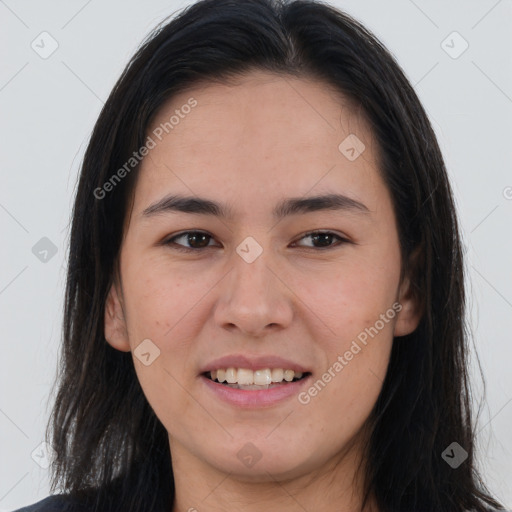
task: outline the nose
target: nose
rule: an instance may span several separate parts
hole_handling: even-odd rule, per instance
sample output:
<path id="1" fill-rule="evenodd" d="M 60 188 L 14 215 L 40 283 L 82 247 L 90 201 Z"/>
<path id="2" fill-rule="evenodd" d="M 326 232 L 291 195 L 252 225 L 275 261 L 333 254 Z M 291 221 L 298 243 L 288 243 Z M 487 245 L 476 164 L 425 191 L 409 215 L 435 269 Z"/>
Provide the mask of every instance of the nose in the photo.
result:
<path id="1" fill-rule="evenodd" d="M 247 262 L 235 252 L 231 259 L 232 269 L 223 281 L 219 290 L 220 295 L 215 310 L 215 324 L 225 329 L 232 331 L 238 330 L 241 334 L 252 337 L 262 337 L 271 332 L 280 330 L 290 325 L 293 315 L 293 293 L 287 285 L 286 281 L 277 269 L 277 265 L 270 258 L 267 249 L 252 263 Z"/>

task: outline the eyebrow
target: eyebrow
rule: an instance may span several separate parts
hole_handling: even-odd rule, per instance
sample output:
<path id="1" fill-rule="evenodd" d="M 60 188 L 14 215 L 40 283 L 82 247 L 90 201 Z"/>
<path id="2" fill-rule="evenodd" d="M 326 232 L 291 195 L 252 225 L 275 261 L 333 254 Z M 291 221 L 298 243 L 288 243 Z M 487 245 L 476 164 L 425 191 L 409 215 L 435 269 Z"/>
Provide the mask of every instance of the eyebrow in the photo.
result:
<path id="1" fill-rule="evenodd" d="M 342 194 L 328 194 L 301 198 L 290 198 L 283 200 L 277 204 L 273 211 L 273 218 L 280 219 L 289 216 L 325 210 L 340 210 L 363 213 L 370 213 L 370 211 L 363 203 Z M 234 211 L 227 206 L 206 198 L 177 195 L 168 195 L 149 206 L 142 212 L 141 217 L 146 218 L 173 212 L 180 212 L 192 214 L 210 215 L 226 219 L 234 218 Z"/>

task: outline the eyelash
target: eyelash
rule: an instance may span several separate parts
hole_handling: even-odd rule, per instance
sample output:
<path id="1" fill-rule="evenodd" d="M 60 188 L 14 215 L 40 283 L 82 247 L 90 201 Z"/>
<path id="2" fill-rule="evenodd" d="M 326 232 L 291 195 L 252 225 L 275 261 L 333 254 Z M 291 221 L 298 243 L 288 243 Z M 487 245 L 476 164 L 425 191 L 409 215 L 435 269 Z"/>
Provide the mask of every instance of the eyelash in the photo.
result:
<path id="1" fill-rule="evenodd" d="M 195 231 L 187 231 L 177 234 L 163 242 L 163 245 L 171 246 L 172 249 L 182 252 L 190 253 L 194 252 L 196 253 L 214 247 L 209 245 L 201 248 L 188 248 L 176 243 L 175 240 L 193 234 L 205 235 L 213 240 L 213 236 L 206 232 L 193 230 Z M 317 231 L 319 230 L 306 233 L 299 238 L 300 241 L 304 238 L 316 235 L 331 235 L 335 237 L 339 240 L 338 244 L 333 245 L 326 247 L 302 247 L 308 249 L 314 249 L 323 251 L 335 248 L 346 243 L 351 243 L 348 239 L 329 231 Z"/>

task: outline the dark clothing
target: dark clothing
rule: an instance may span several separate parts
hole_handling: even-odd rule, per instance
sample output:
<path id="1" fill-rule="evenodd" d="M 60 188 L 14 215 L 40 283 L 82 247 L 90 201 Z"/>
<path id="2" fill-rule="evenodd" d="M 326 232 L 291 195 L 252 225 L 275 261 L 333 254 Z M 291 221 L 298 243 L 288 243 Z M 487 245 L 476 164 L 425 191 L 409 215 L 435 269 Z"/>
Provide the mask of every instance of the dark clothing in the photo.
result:
<path id="1" fill-rule="evenodd" d="M 62 495 L 52 495 L 38 502 L 16 510 L 15 512 L 78 512 L 85 511 L 82 505 L 74 500 L 71 500 L 68 496 Z"/>

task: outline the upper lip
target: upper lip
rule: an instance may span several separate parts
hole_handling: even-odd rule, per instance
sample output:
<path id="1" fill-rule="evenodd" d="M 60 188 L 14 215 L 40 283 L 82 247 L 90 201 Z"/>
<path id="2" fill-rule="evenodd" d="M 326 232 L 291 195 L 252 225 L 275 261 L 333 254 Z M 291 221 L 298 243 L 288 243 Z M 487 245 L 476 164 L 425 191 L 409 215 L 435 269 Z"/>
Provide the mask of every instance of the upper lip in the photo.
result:
<path id="1" fill-rule="evenodd" d="M 273 369 L 274 368 L 290 369 L 299 372 L 305 373 L 310 371 L 306 367 L 296 362 L 274 355 L 249 356 L 247 355 L 235 354 L 221 357 L 211 361 L 206 364 L 200 369 L 200 374 L 220 369 L 233 368 L 239 368 L 250 369 L 254 371 L 267 368 Z"/>

